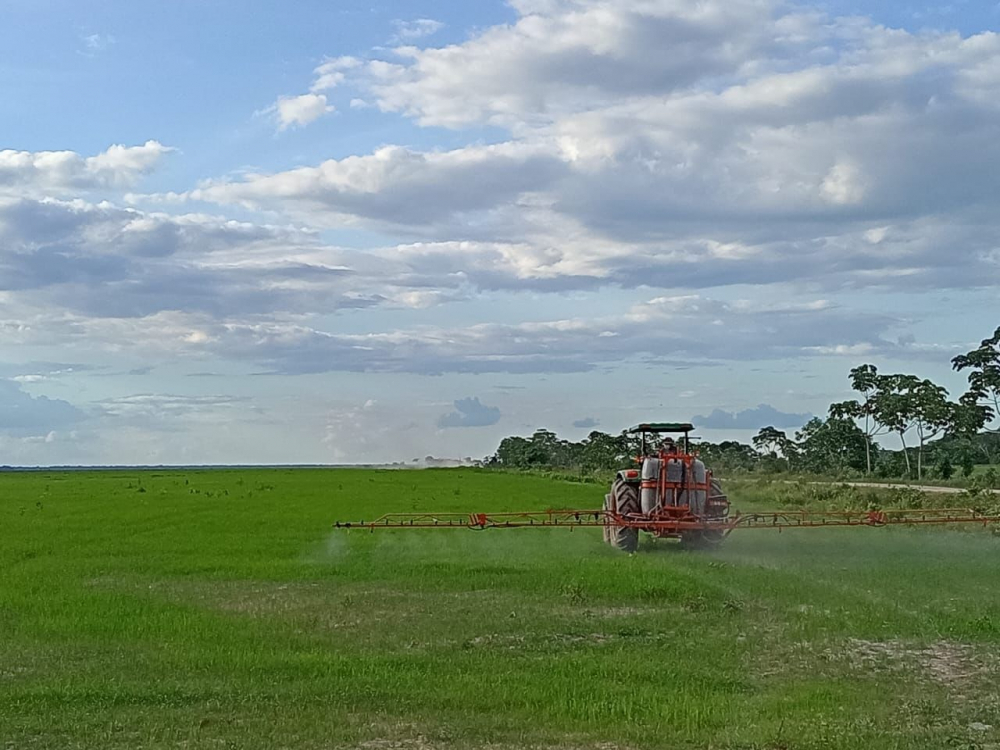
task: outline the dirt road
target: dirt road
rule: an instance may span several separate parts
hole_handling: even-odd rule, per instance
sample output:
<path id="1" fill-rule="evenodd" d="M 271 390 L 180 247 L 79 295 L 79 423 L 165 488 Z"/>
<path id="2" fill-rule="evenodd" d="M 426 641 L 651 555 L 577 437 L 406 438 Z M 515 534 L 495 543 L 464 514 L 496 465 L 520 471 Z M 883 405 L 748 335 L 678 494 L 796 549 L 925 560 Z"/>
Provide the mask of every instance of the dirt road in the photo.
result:
<path id="1" fill-rule="evenodd" d="M 961 488 L 940 486 L 918 485 L 895 483 L 884 483 L 857 481 L 847 481 L 843 482 L 810 482 L 810 484 L 824 485 L 837 484 L 844 484 L 855 487 L 891 489 L 903 489 L 908 488 L 929 493 L 954 494 L 959 494 L 966 491 Z M 1000 490 L 989 490 L 994 493 L 1000 493 Z"/>

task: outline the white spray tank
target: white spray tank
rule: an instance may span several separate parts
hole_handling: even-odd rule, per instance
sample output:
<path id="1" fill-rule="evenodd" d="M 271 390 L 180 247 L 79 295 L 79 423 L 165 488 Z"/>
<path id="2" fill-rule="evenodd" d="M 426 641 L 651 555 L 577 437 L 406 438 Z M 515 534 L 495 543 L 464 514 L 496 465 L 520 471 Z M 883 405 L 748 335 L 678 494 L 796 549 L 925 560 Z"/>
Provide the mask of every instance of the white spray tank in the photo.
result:
<path id="1" fill-rule="evenodd" d="M 658 506 L 657 489 L 659 482 L 659 475 L 661 463 L 660 459 L 656 457 L 646 457 L 642 463 L 640 493 L 640 503 L 643 514 L 650 515 Z"/>
<path id="2" fill-rule="evenodd" d="M 669 483 L 678 483 L 682 482 L 685 475 L 685 467 L 683 461 L 678 458 L 674 457 L 666 459 L 666 481 Z M 666 504 L 675 506 L 684 504 L 678 496 L 678 494 L 672 488 L 667 490 L 668 494 L 664 501 Z"/>
<path id="3" fill-rule="evenodd" d="M 699 516 L 704 515 L 706 507 L 707 494 L 704 489 L 686 489 L 679 492 L 678 505 L 688 505 L 692 513 Z M 691 466 L 684 478 L 685 484 L 689 486 L 699 485 L 705 486 L 707 479 L 707 471 L 704 462 L 696 458 L 691 462 Z"/>

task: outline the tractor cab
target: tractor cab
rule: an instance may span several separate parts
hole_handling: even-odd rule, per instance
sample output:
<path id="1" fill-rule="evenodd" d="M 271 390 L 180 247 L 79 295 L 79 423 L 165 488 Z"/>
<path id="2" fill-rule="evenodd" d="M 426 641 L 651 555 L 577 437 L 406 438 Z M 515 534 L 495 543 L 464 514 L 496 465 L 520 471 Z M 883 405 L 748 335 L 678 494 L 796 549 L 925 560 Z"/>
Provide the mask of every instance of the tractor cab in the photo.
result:
<path id="1" fill-rule="evenodd" d="M 643 459 L 652 455 L 659 455 L 662 459 L 663 455 L 687 455 L 690 451 L 690 433 L 695 429 L 691 423 L 643 423 L 624 431 L 629 435 L 640 435 L 640 454 L 637 460 L 641 464 Z M 682 436 L 678 441 L 669 436 L 673 434 L 677 434 Z"/>

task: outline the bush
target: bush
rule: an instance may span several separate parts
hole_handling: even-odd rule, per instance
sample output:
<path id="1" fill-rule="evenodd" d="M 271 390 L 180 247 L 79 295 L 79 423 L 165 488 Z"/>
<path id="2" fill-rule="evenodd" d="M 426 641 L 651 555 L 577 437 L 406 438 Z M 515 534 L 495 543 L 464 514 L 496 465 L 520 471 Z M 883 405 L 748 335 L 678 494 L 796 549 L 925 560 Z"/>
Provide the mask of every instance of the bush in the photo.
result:
<path id="1" fill-rule="evenodd" d="M 947 480 L 951 478 L 954 472 L 954 468 L 951 463 L 948 457 L 944 457 L 938 465 L 937 468 L 937 475 L 942 479 Z"/>
<path id="2" fill-rule="evenodd" d="M 969 483 L 969 490 L 976 492 L 986 492 L 1000 488 L 1000 476 L 992 466 L 983 473 L 972 478 Z"/>

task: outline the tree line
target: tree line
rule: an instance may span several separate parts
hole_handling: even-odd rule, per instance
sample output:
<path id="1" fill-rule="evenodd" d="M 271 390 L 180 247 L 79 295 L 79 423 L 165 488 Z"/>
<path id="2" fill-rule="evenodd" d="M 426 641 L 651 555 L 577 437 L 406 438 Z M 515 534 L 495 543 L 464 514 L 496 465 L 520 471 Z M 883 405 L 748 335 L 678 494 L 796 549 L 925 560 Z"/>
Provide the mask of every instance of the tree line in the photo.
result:
<path id="1" fill-rule="evenodd" d="M 976 464 L 994 464 L 1000 452 L 1000 327 L 978 347 L 951 360 L 953 370 L 967 373 L 968 390 L 953 401 L 944 387 L 911 374 L 881 373 L 873 364 L 863 364 L 850 370 L 849 381 L 857 397 L 830 405 L 825 418 L 814 418 L 791 436 L 771 425 L 762 428 L 748 445 L 737 441 L 699 442 L 697 448 L 703 459 L 718 472 L 762 471 L 766 472 L 853 473 L 883 477 L 925 478 L 930 475 L 948 480 L 956 471 L 970 476 Z M 544 468 L 598 472 L 627 467 L 640 450 L 637 437 L 623 433 L 614 435 L 594 430 L 580 442 L 567 441 L 542 428 L 529 437 L 508 436 L 486 461 L 488 465 L 519 469 Z M 878 438 L 891 435 L 899 438 L 901 450 L 888 450 L 879 445 Z"/>

